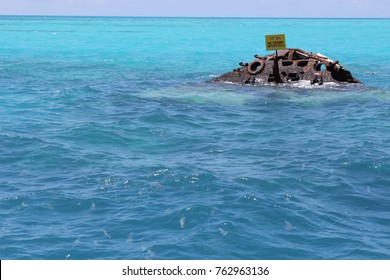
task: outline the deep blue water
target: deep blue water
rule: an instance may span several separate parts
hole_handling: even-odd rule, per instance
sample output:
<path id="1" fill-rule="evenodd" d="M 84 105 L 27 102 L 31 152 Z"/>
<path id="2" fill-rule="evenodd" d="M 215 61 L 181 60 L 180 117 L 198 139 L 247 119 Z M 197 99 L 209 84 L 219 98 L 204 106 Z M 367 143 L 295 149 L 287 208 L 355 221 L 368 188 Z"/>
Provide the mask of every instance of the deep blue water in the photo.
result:
<path id="1" fill-rule="evenodd" d="M 267 19 L 43 17 L 19 17 L 1 16 L 0 21 L 0 259 L 390 259 L 390 19 Z M 366 86 L 277 86 L 255 87 L 207 83 L 211 78 L 237 67 L 240 61 L 252 61 L 254 53 L 265 54 L 264 34 L 285 33 L 288 46 L 321 53 L 338 61 Z"/>

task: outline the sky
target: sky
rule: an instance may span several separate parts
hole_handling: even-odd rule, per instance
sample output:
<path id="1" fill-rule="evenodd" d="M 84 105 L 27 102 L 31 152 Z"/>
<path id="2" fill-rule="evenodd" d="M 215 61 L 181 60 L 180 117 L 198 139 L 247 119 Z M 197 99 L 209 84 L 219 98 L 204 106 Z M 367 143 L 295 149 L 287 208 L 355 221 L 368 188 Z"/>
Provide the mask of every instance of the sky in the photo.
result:
<path id="1" fill-rule="evenodd" d="M 390 0 L 0 0 L 0 15 L 61 15 L 84 16 L 161 16 L 184 17 L 348 17 L 359 17 L 390 18 Z"/>

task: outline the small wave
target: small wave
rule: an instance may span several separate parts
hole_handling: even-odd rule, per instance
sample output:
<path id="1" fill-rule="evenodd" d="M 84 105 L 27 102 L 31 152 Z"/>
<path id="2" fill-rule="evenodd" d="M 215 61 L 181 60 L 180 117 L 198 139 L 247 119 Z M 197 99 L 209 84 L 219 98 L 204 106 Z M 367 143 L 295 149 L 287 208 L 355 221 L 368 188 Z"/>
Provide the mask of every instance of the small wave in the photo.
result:
<path id="1" fill-rule="evenodd" d="M 4 30 L 0 30 L 0 32 L 4 32 L 15 33 L 19 32 L 26 33 L 61 33 L 73 33 L 77 31 L 71 30 L 33 30 L 15 29 L 2 29 Z"/>
<path id="2" fill-rule="evenodd" d="M 352 84 L 346 83 L 326 82 L 322 85 L 316 84 L 312 84 L 310 81 L 306 80 L 302 80 L 295 82 L 278 84 L 272 83 L 264 83 L 259 80 L 258 79 L 259 85 L 254 85 L 258 87 L 261 86 L 282 87 L 286 88 L 299 89 L 346 89 L 357 88 L 361 88 L 361 85 Z"/>

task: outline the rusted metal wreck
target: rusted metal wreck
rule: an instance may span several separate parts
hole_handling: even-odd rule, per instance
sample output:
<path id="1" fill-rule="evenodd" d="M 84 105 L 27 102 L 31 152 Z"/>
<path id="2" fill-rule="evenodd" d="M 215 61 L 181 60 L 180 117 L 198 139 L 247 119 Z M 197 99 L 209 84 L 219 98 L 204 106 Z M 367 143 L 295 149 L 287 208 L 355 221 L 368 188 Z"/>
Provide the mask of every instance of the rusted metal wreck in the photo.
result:
<path id="1" fill-rule="evenodd" d="M 361 84 L 361 82 L 353 77 L 352 74 L 341 66 L 338 61 L 334 61 L 323 55 L 319 54 L 314 54 L 298 49 L 291 49 L 281 50 L 275 53 L 263 57 L 255 55 L 256 60 L 249 63 L 244 63 L 240 62 L 240 67 L 213 79 L 212 82 L 227 82 L 239 84 L 244 84 L 257 85 L 273 83 L 291 83 L 303 80 L 310 81 L 311 84 L 315 84 L 322 85 L 327 82 L 344 83 L 350 83 Z"/>

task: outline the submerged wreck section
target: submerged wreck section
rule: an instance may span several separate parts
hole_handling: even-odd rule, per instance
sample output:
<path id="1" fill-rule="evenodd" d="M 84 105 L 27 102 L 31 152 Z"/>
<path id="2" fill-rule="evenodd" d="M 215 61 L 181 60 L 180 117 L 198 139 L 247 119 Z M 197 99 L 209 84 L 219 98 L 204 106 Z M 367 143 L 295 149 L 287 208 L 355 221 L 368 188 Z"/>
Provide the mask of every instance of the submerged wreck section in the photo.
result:
<path id="1" fill-rule="evenodd" d="M 249 84 L 253 85 L 257 84 L 282 83 L 291 83 L 303 80 L 310 81 L 311 84 L 316 84 L 321 85 L 328 82 L 361 84 L 361 82 L 353 77 L 352 74 L 341 66 L 338 61 L 334 61 L 323 55 L 319 54 L 314 54 L 298 49 L 286 49 L 263 57 L 255 55 L 256 60 L 249 63 L 240 62 L 240 67 L 213 79 L 212 82 L 227 82 L 239 84 Z"/>

